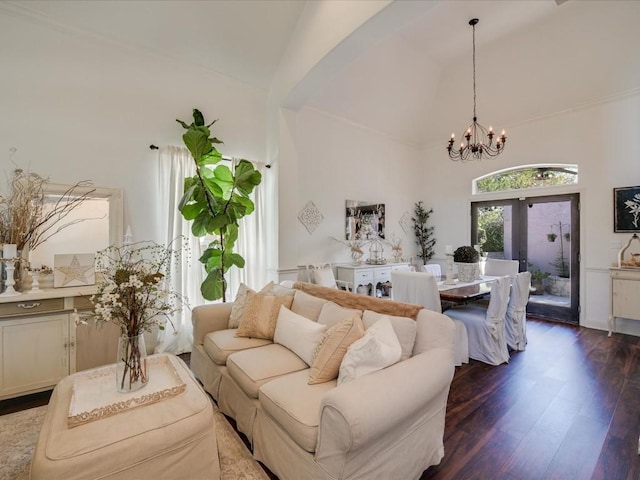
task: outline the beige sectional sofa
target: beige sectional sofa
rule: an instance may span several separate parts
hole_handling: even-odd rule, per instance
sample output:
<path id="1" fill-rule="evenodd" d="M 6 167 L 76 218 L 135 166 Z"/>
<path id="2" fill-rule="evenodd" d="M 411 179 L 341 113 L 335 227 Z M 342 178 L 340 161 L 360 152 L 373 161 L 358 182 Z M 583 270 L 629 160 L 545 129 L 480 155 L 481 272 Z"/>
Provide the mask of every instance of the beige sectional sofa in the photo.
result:
<path id="1" fill-rule="evenodd" d="M 391 366 L 337 385 L 337 379 L 309 385 L 310 366 L 288 348 L 270 340 L 235 336 L 238 330 L 228 328 L 233 303 L 200 306 L 193 309 L 194 341 L 190 367 L 224 413 L 236 420 L 237 426 L 252 443 L 254 457 L 263 463 L 282 480 L 319 479 L 417 479 L 425 469 L 440 462 L 444 454 L 443 440 L 446 404 L 454 369 L 454 324 L 447 316 L 419 307 L 298 282 L 291 290 L 281 289 L 275 294 L 293 296 L 289 310 L 316 322 L 329 325 L 349 316 L 361 315 L 365 327 L 370 327 L 385 315 L 389 318 L 402 349 L 402 359 Z"/>

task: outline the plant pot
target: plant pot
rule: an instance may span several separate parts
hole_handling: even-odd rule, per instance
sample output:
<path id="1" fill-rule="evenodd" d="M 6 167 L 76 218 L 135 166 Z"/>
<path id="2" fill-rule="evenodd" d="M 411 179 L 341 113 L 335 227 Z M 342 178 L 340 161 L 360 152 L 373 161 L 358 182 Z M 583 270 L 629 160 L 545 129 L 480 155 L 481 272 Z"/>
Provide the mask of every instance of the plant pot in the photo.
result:
<path id="1" fill-rule="evenodd" d="M 118 343 L 118 353 L 116 369 L 116 386 L 119 392 L 129 392 L 137 390 L 145 386 L 148 381 L 148 377 L 146 361 L 147 352 L 143 333 L 136 336 L 120 336 Z"/>
<path id="2" fill-rule="evenodd" d="M 472 282 L 478 278 L 479 274 L 479 267 L 478 263 L 464 263 L 454 262 L 457 268 L 458 274 L 458 280 L 461 282 L 468 283 Z"/>

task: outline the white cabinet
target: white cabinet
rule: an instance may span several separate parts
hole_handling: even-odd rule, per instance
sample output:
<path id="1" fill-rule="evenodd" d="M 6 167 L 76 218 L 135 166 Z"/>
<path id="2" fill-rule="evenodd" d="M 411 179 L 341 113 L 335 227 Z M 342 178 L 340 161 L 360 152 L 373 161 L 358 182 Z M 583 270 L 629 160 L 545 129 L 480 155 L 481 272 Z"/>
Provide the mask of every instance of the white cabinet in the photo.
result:
<path id="1" fill-rule="evenodd" d="M 374 265 L 365 264 L 359 265 L 337 266 L 337 276 L 338 280 L 345 281 L 353 285 L 353 290 L 358 293 L 375 296 L 378 291 L 384 296 L 389 290 L 381 287 L 391 281 L 391 271 L 394 266 L 403 265 L 407 264 L 396 264 Z"/>
<path id="2" fill-rule="evenodd" d="M 35 293 L 28 292 L 14 296 L 0 297 L 0 399 L 8 398 L 50 389 L 62 378 L 76 371 L 115 362 L 116 355 L 115 347 L 119 333 L 118 329 L 110 325 L 98 330 L 93 324 L 76 327 L 72 314 L 74 308 L 85 309 L 92 307 L 86 298 L 95 291 L 95 287 L 73 287 L 45 290 Z"/>
<path id="3" fill-rule="evenodd" d="M 611 290 L 611 315 L 609 319 L 609 337 L 615 330 L 615 321 L 616 317 L 625 318 L 635 320 L 640 320 L 640 269 L 610 268 Z"/>
<path id="4" fill-rule="evenodd" d="M 71 340 L 69 313 L 62 313 L 7 320 L 0 323 L 0 337 L 1 341 L 0 354 L 1 369 L 0 386 L 0 398 L 18 395 L 24 392 L 38 391 L 54 385 L 62 378 L 70 373 L 70 367 L 71 359 L 74 354 L 74 346 Z"/>

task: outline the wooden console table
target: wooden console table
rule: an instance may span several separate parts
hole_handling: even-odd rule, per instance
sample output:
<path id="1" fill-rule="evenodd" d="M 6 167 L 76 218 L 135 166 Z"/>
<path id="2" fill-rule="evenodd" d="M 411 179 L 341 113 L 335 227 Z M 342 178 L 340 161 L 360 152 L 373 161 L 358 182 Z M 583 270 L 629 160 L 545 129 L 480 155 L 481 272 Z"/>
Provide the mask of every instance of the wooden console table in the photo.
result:
<path id="1" fill-rule="evenodd" d="M 617 317 L 635 320 L 640 320 L 640 269 L 636 268 L 620 268 L 610 267 L 611 314 L 608 320 L 609 336 L 616 331 L 615 321 Z"/>
<path id="2" fill-rule="evenodd" d="M 74 310 L 87 310 L 93 307 L 87 297 L 95 292 L 95 286 L 44 289 L 35 293 L 27 292 L 13 296 L 0 297 L 0 400 L 50 389 L 62 378 L 78 370 L 83 370 L 115 361 L 117 341 L 119 333 L 117 329 L 107 328 L 97 330 L 94 324 L 77 327 L 73 315 Z"/>

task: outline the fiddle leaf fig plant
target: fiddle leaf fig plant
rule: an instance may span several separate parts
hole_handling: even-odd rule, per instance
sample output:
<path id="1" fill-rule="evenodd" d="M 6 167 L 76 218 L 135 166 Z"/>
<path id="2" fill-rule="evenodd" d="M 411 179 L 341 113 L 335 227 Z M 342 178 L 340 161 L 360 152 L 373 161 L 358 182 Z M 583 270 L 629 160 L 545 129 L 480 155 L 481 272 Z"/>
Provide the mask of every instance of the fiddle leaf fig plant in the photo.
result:
<path id="1" fill-rule="evenodd" d="M 203 114 L 199 110 L 193 109 L 193 123 L 176 120 L 186 131 L 183 135 L 183 142 L 193 157 L 196 168 L 196 175 L 184 179 L 184 193 L 178 207 L 185 220 L 192 221 L 191 230 L 194 236 L 201 237 L 210 235 L 215 238 L 208 246 L 199 260 L 203 265 L 207 275 L 201 285 L 201 291 L 204 298 L 208 300 L 222 299 L 226 303 L 226 283 L 225 274 L 232 267 L 244 268 L 245 262 L 244 258 L 233 250 L 238 237 L 239 219 L 254 212 L 254 204 L 250 197 L 255 187 L 261 183 L 261 173 L 247 160 L 240 160 L 233 169 L 219 163 L 222 159 L 222 155 L 214 146 L 224 142 L 211 135 L 210 127 L 217 121 L 206 124 Z"/>

